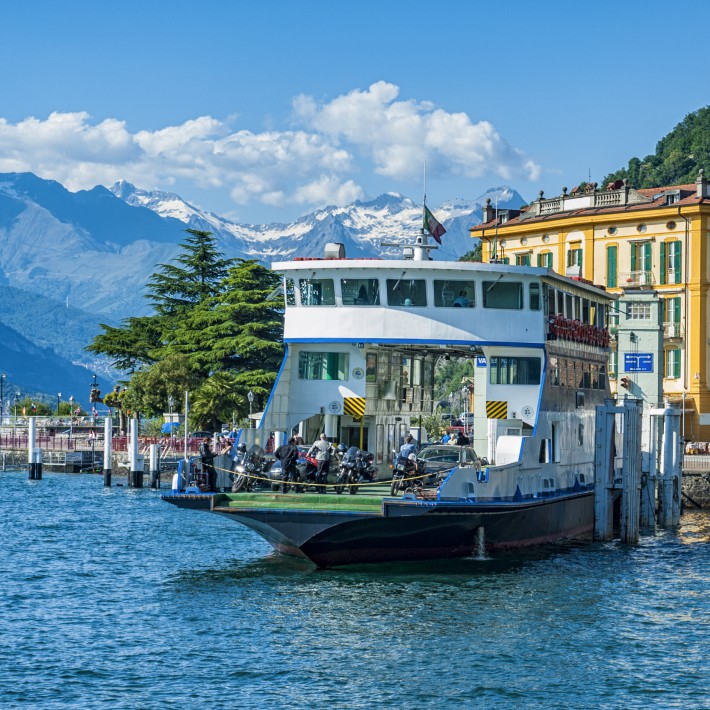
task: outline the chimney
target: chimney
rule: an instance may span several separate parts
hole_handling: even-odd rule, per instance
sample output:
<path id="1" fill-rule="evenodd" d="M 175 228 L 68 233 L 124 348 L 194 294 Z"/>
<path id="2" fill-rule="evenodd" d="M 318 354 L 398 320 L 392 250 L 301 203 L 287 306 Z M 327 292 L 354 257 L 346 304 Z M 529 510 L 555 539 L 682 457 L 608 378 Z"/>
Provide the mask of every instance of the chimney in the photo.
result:
<path id="1" fill-rule="evenodd" d="M 702 199 L 708 196 L 707 191 L 707 181 L 704 175 L 704 169 L 700 168 L 698 172 L 698 176 L 696 180 L 696 185 L 697 197 Z"/>
<path id="2" fill-rule="evenodd" d="M 493 220 L 495 213 L 495 209 L 491 205 L 491 197 L 486 198 L 486 202 L 482 212 L 483 216 L 483 223 L 487 223 Z"/>

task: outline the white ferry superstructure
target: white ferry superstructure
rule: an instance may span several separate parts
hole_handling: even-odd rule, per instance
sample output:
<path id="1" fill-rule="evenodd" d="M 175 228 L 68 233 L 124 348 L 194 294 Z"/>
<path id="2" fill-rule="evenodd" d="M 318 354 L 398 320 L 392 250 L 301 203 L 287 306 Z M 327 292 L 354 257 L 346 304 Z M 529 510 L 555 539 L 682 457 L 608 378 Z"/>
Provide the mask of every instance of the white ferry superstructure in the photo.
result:
<path id="1" fill-rule="evenodd" d="M 489 461 L 481 468 L 463 465 L 452 470 L 432 497 L 384 498 L 379 511 L 311 510 L 278 501 L 266 509 L 215 496 L 210 508 L 254 529 L 280 551 L 306 557 L 323 566 L 394 559 L 412 559 L 471 554 L 484 538 L 487 550 L 521 547 L 591 533 L 593 526 L 595 407 L 610 397 L 607 376 L 609 345 L 607 313 L 614 296 L 583 280 L 565 277 L 545 268 L 491 263 L 433 261 L 425 248 L 413 259 L 347 259 L 339 246 L 329 245 L 330 258 L 303 258 L 271 265 L 284 277 L 286 354 L 258 428 L 247 434 L 262 445 L 273 431 L 278 442 L 297 431 L 310 444 L 323 430 L 331 441 L 361 446 L 372 452 L 385 477 L 392 450 L 397 450 L 406 432 L 420 433 L 420 418 L 437 412 L 434 372 L 441 359 L 469 358 L 475 361 L 473 389 L 473 448 Z"/>

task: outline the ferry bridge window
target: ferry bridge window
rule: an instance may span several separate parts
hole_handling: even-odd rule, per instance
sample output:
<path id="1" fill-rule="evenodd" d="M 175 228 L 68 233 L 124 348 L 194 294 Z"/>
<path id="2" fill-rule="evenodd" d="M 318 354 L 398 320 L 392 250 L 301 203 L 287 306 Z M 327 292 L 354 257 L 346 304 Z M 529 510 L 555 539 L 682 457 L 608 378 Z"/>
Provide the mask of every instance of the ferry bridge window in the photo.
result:
<path id="1" fill-rule="evenodd" d="M 379 281 L 376 279 L 341 279 L 341 286 L 342 302 L 344 306 L 380 305 Z"/>
<path id="2" fill-rule="evenodd" d="M 529 298 L 530 300 L 529 305 L 531 310 L 541 310 L 540 283 L 531 283 L 529 287 Z"/>
<path id="3" fill-rule="evenodd" d="M 399 279 L 387 279 L 387 301 L 389 306 L 410 307 L 419 307 L 427 305 L 426 292 L 426 281 L 422 279 L 409 279 L 401 278 Z"/>
<path id="4" fill-rule="evenodd" d="M 473 281 L 455 280 L 439 281 L 441 280 L 434 280 L 434 303 L 435 307 L 459 307 L 472 308 L 475 304 L 475 290 Z"/>
<path id="5" fill-rule="evenodd" d="M 284 290 L 285 300 L 286 306 L 296 306 L 295 289 L 295 284 L 293 279 L 285 279 L 284 284 Z"/>
<path id="6" fill-rule="evenodd" d="M 483 307 L 493 309 L 504 309 L 521 310 L 523 307 L 523 284 L 520 282 L 500 281 L 483 281 L 482 285 L 483 291 Z"/>
<path id="7" fill-rule="evenodd" d="M 348 353 L 299 352 L 299 379 L 310 380 L 344 380 L 348 379 L 349 364 L 349 357 Z"/>
<path id="8" fill-rule="evenodd" d="M 300 289 L 301 304 L 304 306 L 317 306 L 322 305 L 331 306 L 335 305 L 335 296 L 334 283 L 333 279 L 300 279 L 299 283 Z"/>
<path id="9" fill-rule="evenodd" d="M 507 385 L 511 384 L 516 385 L 539 385 L 541 380 L 541 362 L 540 358 L 532 357 L 492 357 L 490 363 L 490 384 L 496 384 Z"/>

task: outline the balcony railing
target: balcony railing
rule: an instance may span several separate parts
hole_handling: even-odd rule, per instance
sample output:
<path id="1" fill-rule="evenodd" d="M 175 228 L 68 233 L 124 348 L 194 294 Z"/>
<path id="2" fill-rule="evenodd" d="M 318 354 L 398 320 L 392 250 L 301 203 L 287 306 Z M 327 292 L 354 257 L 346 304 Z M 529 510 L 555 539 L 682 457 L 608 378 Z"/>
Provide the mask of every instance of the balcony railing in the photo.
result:
<path id="1" fill-rule="evenodd" d="M 668 340 L 683 339 L 684 337 L 684 333 L 679 322 L 667 322 L 663 323 L 663 327 L 664 339 Z"/>
<path id="2" fill-rule="evenodd" d="M 641 270 L 621 273 L 619 275 L 619 286 L 630 288 L 636 287 L 651 286 L 655 284 L 655 279 L 653 273 L 650 271 Z"/>

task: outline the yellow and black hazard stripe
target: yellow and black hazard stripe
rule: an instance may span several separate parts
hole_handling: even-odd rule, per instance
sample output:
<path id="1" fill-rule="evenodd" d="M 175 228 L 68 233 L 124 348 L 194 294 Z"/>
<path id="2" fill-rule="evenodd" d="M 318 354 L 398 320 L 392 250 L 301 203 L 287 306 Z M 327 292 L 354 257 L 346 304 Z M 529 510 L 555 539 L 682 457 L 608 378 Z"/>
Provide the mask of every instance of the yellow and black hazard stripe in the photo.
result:
<path id="1" fill-rule="evenodd" d="M 507 401 L 486 401 L 486 415 L 488 419 L 507 419 Z"/>
<path id="2" fill-rule="evenodd" d="M 350 415 L 355 419 L 360 419 L 364 416 L 366 403 L 365 398 L 361 397 L 344 397 L 343 408 L 344 413 Z"/>

